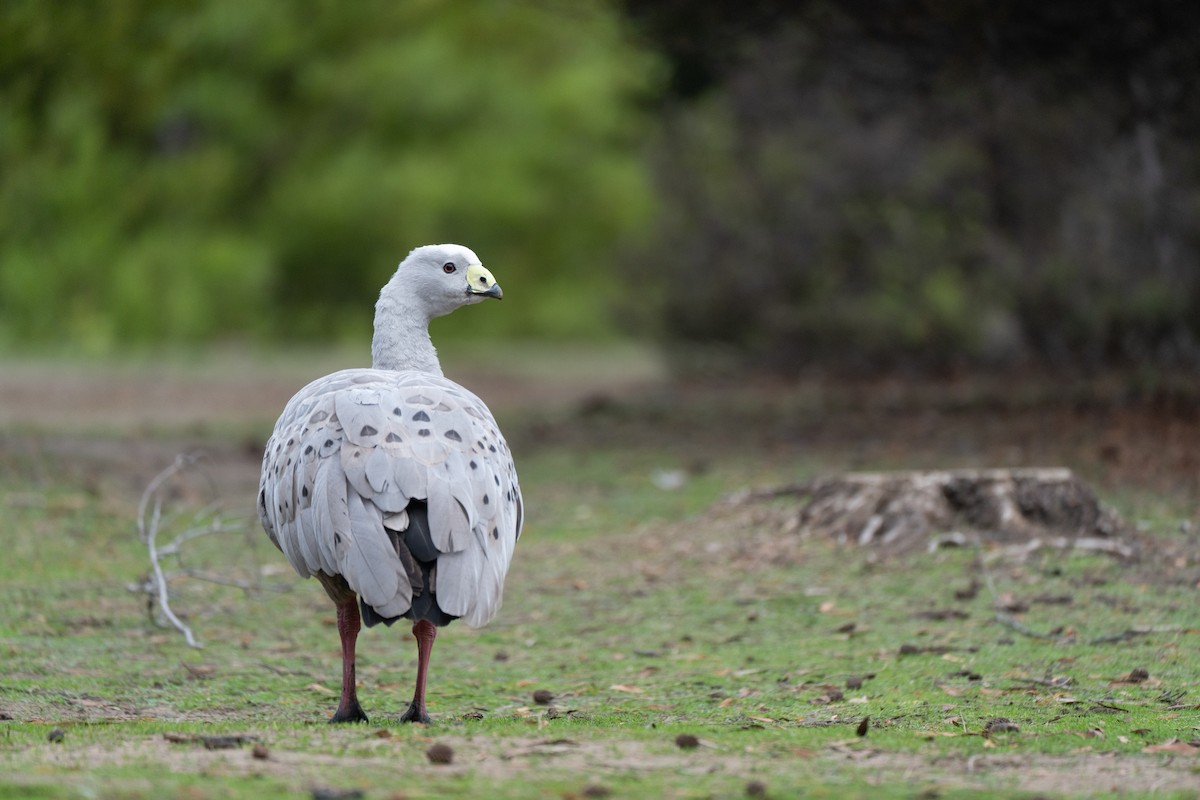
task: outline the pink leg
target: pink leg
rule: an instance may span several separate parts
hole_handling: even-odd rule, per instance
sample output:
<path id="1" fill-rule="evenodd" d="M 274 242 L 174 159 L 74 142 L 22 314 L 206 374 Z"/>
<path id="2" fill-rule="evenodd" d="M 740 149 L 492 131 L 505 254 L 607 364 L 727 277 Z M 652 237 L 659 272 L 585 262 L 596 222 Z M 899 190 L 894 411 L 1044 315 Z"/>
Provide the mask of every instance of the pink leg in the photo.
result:
<path id="1" fill-rule="evenodd" d="M 418 649 L 418 670 L 414 697 L 408 709 L 401 717 L 400 722 L 418 722 L 428 724 L 430 719 L 426 711 L 425 698 L 426 682 L 429 660 L 436 634 L 436 627 L 427 620 L 420 620 L 413 625 L 413 634 L 417 641 Z"/>
<path id="2" fill-rule="evenodd" d="M 337 711 L 329 721 L 333 723 L 358 722 L 367 722 L 368 718 L 359 704 L 356 693 L 355 645 L 361 626 L 360 614 L 356 597 L 351 593 L 350 600 L 337 603 L 337 625 L 341 642 L 343 671 L 341 697 Z"/>

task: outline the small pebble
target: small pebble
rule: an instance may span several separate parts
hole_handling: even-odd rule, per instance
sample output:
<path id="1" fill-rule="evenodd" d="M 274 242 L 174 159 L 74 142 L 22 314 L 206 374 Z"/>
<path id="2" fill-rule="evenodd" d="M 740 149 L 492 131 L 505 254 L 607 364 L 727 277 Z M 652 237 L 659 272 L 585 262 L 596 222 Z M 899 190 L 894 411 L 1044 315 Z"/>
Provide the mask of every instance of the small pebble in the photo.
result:
<path id="1" fill-rule="evenodd" d="M 454 756 L 454 751 L 449 745 L 442 743 L 433 743 L 426 752 L 427 757 L 430 762 L 436 764 L 451 764 Z"/>
<path id="2" fill-rule="evenodd" d="M 680 733 L 675 739 L 675 744 L 682 749 L 694 749 L 699 746 L 699 740 L 695 735 L 684 733 Z"/>
<path id="3" fill-rule="evenodd" d="M 48 741 L 52 743 L 61 743 L 64 739 L 65 735 L 64 731 L 58 728 L 50 730 L 47 736 Z"/>

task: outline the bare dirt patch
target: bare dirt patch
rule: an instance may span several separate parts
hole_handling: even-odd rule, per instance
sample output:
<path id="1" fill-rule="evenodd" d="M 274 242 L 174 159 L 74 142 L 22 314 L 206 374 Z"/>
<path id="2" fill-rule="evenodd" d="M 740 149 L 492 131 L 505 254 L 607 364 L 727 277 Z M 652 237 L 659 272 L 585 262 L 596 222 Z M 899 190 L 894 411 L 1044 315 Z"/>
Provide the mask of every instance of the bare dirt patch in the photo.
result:
<path id="1" fill-rule="evenodd" d="M 248 743 L 229 749 L 208 749 L 197 743 L 175 743 L 162 736 L 146 736 L 103 745 L 72 746 L 70 740 L 27 748 L 21 755 L 24 776 L 32 782 L 37 767 L 83 774 L 95 768 L 152 766 L 172 773 L 214 776 L 271 776 L 299 790 L 330 786 L 331 780 L 345 789 L 355 785 L 354 775 L 403 775 L 405 781 L 468 775 L 500 783 L 520 780 L 533 769 L 602 784 L 604 775 L 667 771 L 683 775 L 732 776 L 741 780 L 764 779 L 769 790 L 771 771 L 746 753 L 708 746 L 691 750 L 638 741 L 527 737 L 503 739 L 466 735 L 447 735 L 436 730 L 394 737 L 385 730 L 328 733 L 328 747 L 354 752 L 337 754 L 289 750 L 286 744 L 273 741 L 271 732 L 251 729 L 241 735 Z M 998 789 L 1058 795 L 1104 792 L 1158 793 L 1196 790 L 1198 783 L 1195 758 L 1133 758 L 1087 751 L 1065 757 L 997 752 L 990 755 L 932 757 L 882 751 L 860 743 L 843 740 L 820 752 L 805 751 L 791 756 L 806 761 L 806 768 L 828 773 L 851 767 L 869 783 L 880 785 L 899 781 L 945 789 Z M 451 763 L 431 763 L 420 755 L 434 743 L 449 746 L 455 755 Z"/>
<path id="2" fill-rule="evenodd" d="M 537 381 L 505 379 L 479 392 L 518 412 L 507 431 L 529 451 L 630 445 L 658 449 L 669 458 L 704 466 L 731 454 L 785 465 L 800 455 L 820 461 L 831 473 L 866 464 L 996 464 L 1016 468 L 1035 463 L 1064 463 L 1103 491 L 1134 485 L 1188 499 L 1197 485 L 1200 420 L 1187 408 L 1118 403 L 993 406 L 979 402 L 918 404 L 885 392 L 860 398 L 850 386 L 837 391 L 771 386 L 759 397 L 709 387 L 690 395 L 681 387 L 634 396 L 588 383 L 545 390 Z M 91 697 L 74 697 L 52 721 L 67 728 L 64 742 L 37 744 L 5 756 L 31 782 L 43 767 L 62 776 L 102 766 L 150 765 L 189 774 L 270 775 L 302 788 L 327 785 L 329 772 L 394 774 L 400 769 L 419 776 L 482 775 L 500 781 L 519 781 L 534 768 L 580 777 L 641 770 L 724 775 L 765 780 L 761 770 L 787 769 L 788 757 L 805 758 L 827 774 L 851 767 L 876 781 L 1068 794 L 1108 791 L 1188 791 L 1196 788 L 1195 758 L 1164 755 L 1108 755 L 1086 748 L 1070 756 L 1044 756 L 1022 752 L 950 757 L 885 752 L 866 742 L 833 743 L 817 752 L 750 756 L 734 748 L 680 750 L 667 735 L 660 744 L 627 738 L 486 737 L 441 730 L 385 736 L 311 729 L 316 743 L 293 749 L 270 730 L 249 729 L 268 748 L 268 758 L 255 758 L 250 747 L 213 751 L 152 736 L 114 737 L 102 745 L 78 745 L 69 723 L 124 723 L 148 720 L 237 724 L 246 709 L 180 713 L 167 708 L 122 706 Z M 98 381 L 33 375 L 16 385 L 0 379 L 1 472 L 19 473 L 22 488 L 15 502 L 62 503 L 39 495 L 37 487 L 77 493 L 89 504 L 98 496 L 130 508 L 149 479 L 181 452 L 204 449 L 217 495 L 251 510 L 261 455 L 258 426 L 266 426 L 299 382 L 270 376 L 221 381 L 106 378 Z M 813 538 L 801 535 L 797 507 L 767 502 L 717 506 L 697 520 L 650 524 L 620 535 L 536 542 L 539 575 L 527 573 L 523 591 L 541 590 L 550 603 L 584 591 L 600 616 L 610 614 L 624 596 L 599 590 L 609 580 L 621 591 L 669 585 L 708 571 L 729 583 L 731 596 L 743 590 L 728 573 L 744 575 L 748 601 L 740 615 L 748 620 L 769 589 L 753 586 L 755 569 L 802 564 Z M 1183 570 L 1195 568 L 1195 555 L 1176 551 L 1144 574 L 1167 578 L 1179 558 Z M 430 764 L 423 754 L 435 740 L 449 744 L 456 755 L 450 765 Z M 33 723 L 45 702 L 30 699 L 7 708 L 13 716 Z M 559 573 L 560 556 L 587 562 L 586 575 Z M 541 606 L 506 623 L 537 631 Z M 870 521 L 870 513 L 845 529 L 848 541 L 858 541 Z M 234 425 L 230 435 L 221 425 L 248 418 L 259 421 Z M 589 702 L 603 703 L 605 681 Z M 869 538 L 881 540 L 882 523 Z M 951 519 L 938 525 L 964 527 Z"/>
<path id="3" fill-rule="evenodd" d="M 345 785 L 354 786 L 354 774 L 385 774 L 402 771 L 406 781 L 416 777 L 472 776 L 503 782 L 518 780 L 531 769 L 583 776 L 610 773 L 666 770 L 700 774 L 750 775 L 754 764 L 742 753 L 709 750 L 690 754 L 667 745 L 655 746 L 635 741 L 528 737 L 498 739 L 480 736 L 446 734 L 433 729 L 412 735 L 393 736 L 386 730 L 315 731 L 314 739 L 326 739 L 325 748 L 354 751 L 340 754 L 289 750 L 287 744 L 275 741 L 270 732 L 251 729 L 237 737 L 246 741 L 239 747 L 208 749 L 201 742 L 173 741 L 163 736 L 145 736 L 105 745 L 71 746 L 69 733 L 64 741 L 27 748 L 21 755 L 25 769 L 37 765 L 67 771 L 152 765 L 171 772 L 205 775 L 271 776 L 300 788 L 328 785 L 332 776 Z M 450 763 L 434 763 L 421 755 L 435 743 L 450 747 L 455 756 Z M 251 743 L 261 744 L 257 755 Z"/>
<path id="4" fill-rule="evenodd" d="M 875 751 L 863 756 L 850 756 L 861 768 L 878 770 L 880 780 L 894 780 L 897 775 L 909 775 L 919 783 L 928 782 L 944 789 L 962 788 L 969 789 L 998 788 L 1057 796 L 1100 793 L 1104 792 L 1146 794 L 1195 790 L 1200 783 L 1195 772 L 1195 759 L 1177 758 L 1133 758 L 1095 752 L 1064 756 L 998 754 L 926 759 L 918 756 Z"/>

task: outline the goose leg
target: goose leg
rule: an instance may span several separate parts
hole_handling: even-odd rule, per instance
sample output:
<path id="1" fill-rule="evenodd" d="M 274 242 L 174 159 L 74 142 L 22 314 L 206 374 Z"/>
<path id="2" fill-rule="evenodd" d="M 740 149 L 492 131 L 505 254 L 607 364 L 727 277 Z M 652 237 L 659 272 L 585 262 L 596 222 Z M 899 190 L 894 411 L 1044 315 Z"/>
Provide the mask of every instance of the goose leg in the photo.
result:
<path id="1" fill-rule="evenodd" d="M 429 660 L 434 641 L 436 637 L 436 628 L 430 621 L 422 619 L 415 623 L 412 630 L 418 646 L 418 670 L 414 697 L 408 709 L 400 718 L 400 722 L 418 722 L 428 724 L 430 719 L 426 711 L 425 696 L 426 680 Z"/>
<path id="2" fill-rule="evenodd" d="M 356 597 L 352 593 L 348 601 L 337 602 L 337 627 L 341 641 L 343 674 L 340 704 L 329 723 L 367 722 L 368 718 L 359 704 L 356 692 L 355 646 L 357 636 L 361 627 L 361 620 Z"/>

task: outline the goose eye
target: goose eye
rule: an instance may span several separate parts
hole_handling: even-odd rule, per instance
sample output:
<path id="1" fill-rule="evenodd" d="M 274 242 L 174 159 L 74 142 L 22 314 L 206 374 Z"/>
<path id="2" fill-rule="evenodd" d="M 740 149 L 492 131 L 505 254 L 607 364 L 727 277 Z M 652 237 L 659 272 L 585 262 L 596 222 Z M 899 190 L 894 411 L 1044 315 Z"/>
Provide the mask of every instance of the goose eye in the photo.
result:
<path id="1" fill-rule="evenodd" d="M 455 264 L 451 262 L 446 262 L 442 268 L 445 274 L 451 274 L 455 272 L 457 268 Z"/>

